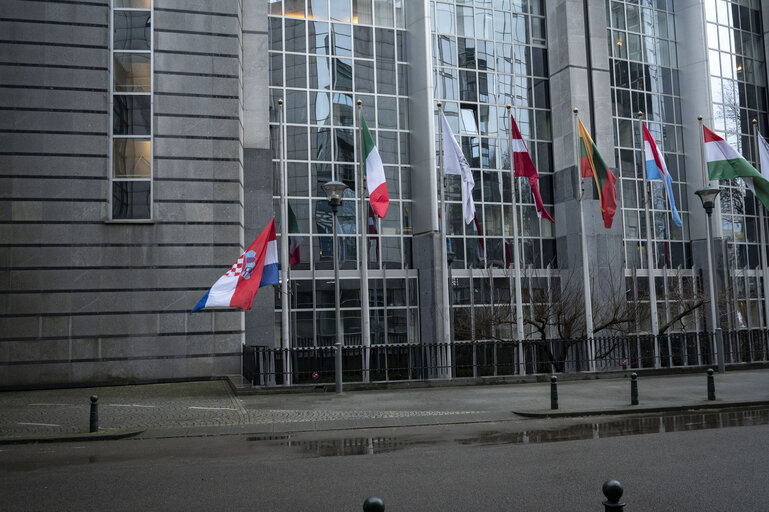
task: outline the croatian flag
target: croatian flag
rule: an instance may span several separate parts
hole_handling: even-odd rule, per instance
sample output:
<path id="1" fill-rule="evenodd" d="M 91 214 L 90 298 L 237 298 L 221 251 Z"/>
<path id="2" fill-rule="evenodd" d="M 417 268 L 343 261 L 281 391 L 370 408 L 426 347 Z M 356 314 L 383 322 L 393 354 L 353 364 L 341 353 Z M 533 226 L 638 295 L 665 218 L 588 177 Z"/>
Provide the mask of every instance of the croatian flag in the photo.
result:
<path id="1" fill-rule="evenodd" d="M 653 138 L 647 128 L 645 124 L 642 124 L 643 128 L 645 162 L 647 178 L 649 180 L 662 180 L 665 185 L 668 198 L 670 202 L 672 218 L 676 226 L 681 227 L 682 223 L 677 209 L 672 191 L 672 178 L 668 171 L 664 160 L 661 155 Z"/>
<path id="2" fill-rule="evenodd" d="M 279 285 L 278 264 L 278 255 L 275 230 L 275 222 L 273 218 L 257 238 L 238 259 L 228 272 L 223 275 L 200 300 L 192 311 L 194 312 L 204 308 L 221 306 L 237 308 L 247 310 L 251 308 L 253 299 L 259 288 L 269 285 Z"/>

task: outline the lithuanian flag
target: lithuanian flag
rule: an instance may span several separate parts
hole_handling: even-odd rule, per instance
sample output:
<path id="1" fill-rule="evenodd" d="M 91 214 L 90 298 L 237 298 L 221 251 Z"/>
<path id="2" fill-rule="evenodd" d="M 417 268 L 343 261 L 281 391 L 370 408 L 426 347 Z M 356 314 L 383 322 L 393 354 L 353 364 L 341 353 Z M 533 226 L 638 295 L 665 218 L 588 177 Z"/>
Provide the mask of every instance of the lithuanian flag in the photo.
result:
<path id="1" fill-rule="evenodd" d="M 615 186 L 616 178 L 607 165 L 581 121 L 578 119 L 579 127 L 581 171 L 581 178 L 594 178 L 596 185 L 604 221 L 605 228 L 611 228 L 616 208 L 616 193 Z"/>

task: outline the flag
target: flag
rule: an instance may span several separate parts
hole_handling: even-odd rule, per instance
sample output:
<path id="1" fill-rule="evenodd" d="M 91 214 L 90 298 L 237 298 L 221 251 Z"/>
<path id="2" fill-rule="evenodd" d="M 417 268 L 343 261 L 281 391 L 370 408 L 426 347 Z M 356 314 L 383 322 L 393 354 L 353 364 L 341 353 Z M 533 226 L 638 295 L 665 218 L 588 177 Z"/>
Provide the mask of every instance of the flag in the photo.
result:
<path id="1" fill-rule="evenodd" d="M 375 213 L 381 218 L 385 217 L 389 206 L 389 198 L 386 183 L 384 170 L 381 158 L 366 124 L 365 120 L 361 114 L 362 146 L 364 161 L 364 172 L 366 179 L 370 203 Z"/>
<path id="2" fill-rule="evenodd" d="M 441 110 L 441 119 L 443 135 L 442 145 L 443 149 L 443 160 L 444 174 L 456 174 L 461 175 L 462 183 L 463 214 L 466 224 L 473 222 L 475 211 L 475 207 L 472 195 L 472 191 L 475 183 L 471 171 L 459 145 L 454 137 L 449 123 Z"/>
<path id="3" fill-rule="evenodd" d="M 661 180 L 664 182 L 667 195 L 671 208 L 672 219 L 676 226 L 682 227 L 682 223 L 677 209 L 672 191 L 672 178 L 669 173 L 664 160 L 661 155 L 653 138 L 647 128 L 642 122 L 643 129 L 645 162 L 646 172 L 648 180 Z"/>
<path id="4" fill-rule="evenodd" d="M 769 179 L 769 144 L 759 131 L 758 135 L 759 145 L 758 143 L 759 150 L 760 172 L 765 178 Z"/>
<path id="5" fill-rule="evenodd" d="M 760 173 L 726 141 L 703 125 L 706 158 L 709 180 L 725 180 L 740 177 L 744 180 L 765 208 L 769 208 L 769 181 Z"/>
<path id="6" fill-rule="evenodd" d="M 479 261 L 484 261 L 485 247 L 483 237 L 483 233 L 476 215 L 474 213 L 473 217 L 474 225 L 476 233 L 478 236 L 476 249 L 477 251 L 477 256 Z"/>
<path id="7" fill-rule="evenodd" d="M 200 300 L 191 312 L 204 308 L 220 306 L 237 308 L 246 310 L 250 309 L 255 295 L 260 287 L 279 284 L 278 267 L 278 255 L 275 230 L 275 222 L 273 218 L 257 238 L 238 259 L 234 265 L 220 278 Z"/>
<path id="8" fill-rule="evenodd" d="M 516 177 L 527 177 L 536 207 L 537 214 L 540 219 L 543 217 L 552 222 L 554 221 L 550 214 L 545 210 L 538 184 L 538 174 L 520 132 L 514 119 L 511 114 L 511 124 L 512 146 L 514 168 Z"/>
<path id="9" fill-rule="evenodd" d="M 301 262 L 300 255 L 300 246 L 304 238 L 300 236 L 289 236 L 289 249 L 290 267 L 292 268 Z M 295 215 L 289 204 L 288 207 L 288 230 L 289 234 L 295 234 L 299 233 L 299 226 Z"/>
<path id="10" fill-rule="evenodd" d="M 605 225 L 606 229 L 611 228 L 616 208 L 616 191 L 615 186 L 616 178 L 607 165 L 581 121 L 578 119 L 579 127 L 581 170 L 581 178 L 586 178 L 593 177 L 595 181 Z"/>

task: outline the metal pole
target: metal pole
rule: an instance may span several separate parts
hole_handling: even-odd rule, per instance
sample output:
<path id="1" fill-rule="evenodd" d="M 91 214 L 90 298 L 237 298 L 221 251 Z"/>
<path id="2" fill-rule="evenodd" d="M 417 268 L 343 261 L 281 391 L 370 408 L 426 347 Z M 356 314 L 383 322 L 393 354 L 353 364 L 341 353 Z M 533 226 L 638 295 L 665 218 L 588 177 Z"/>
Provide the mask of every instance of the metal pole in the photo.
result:
<path id="1" fill-rule="evenodd" d="M 589 270 L 589 265 L 585 224 L 583 208 L 583 202 L 584 188 L 581 176 L 580 163 L 580 142 L 578 114 L 578 108 L 573 108 L 574 120 L 573 124 L 575 135 L 575 162 L 578 175 L 578 182 L 580 186 L 580 190 L 578 194 L 580 229 L 581 237 L 581 248 L 583 264 L 583 281 L 585 312 L 586 331 L 589 365 L 589 370 L 595 372 L 595 360 L 593 342 L 593 327 L 592 304 Z"/>
<path id="2" fill-rule="evenodd" d="M 290 298 L 288 286 L 289 251 L 288 230 L 288 222 L 287 180 L 284 137 L 285 123 L 283 99 L 278 100 L 280 112 L 280 130 L 281 134 L 279 146 L 280 162 L 280 229 L 281 241 L 280 245 L 281 295 L 281 332 L 283 355 L 282 359 L 283 369 L 283 381 L 285 385 L 290 386 L 292 382 L 290 358 L 290 334 L 289 330 L 290 320 Z"/>
<path id="3" fill-rule="evenodd" d="M 361 336 L 363 348 L 363 382 L 369 382 L 370 362 L 370 321 L 369 298 L 368 269 L 368 243 L 367 239 L 368 221 L 368 209 L 366 199 L 366 179 L 365 175 L 362 136 L 362 102 L 359 98 L 357 102 L 358 112 L 358 145 L 360 157 L 359 185 L 360 191 L 360 205 L 361 209 L 360 216 L 361 221 L 360 244 L 360 275 L 361 325 Z"/>
<path id="4" fill-rule="evenodd" d="M 513 239 L 513 256 L 516 311 L 516 332 L 518 344 L 519 374 L 525 376 L 526 370 L 523 343 L 525 337 L 523 319 L 522 294 L 521 272 L 519 242 L 518 233 L 518 220 L 515 171 L 513 163 L 512 131 L 511 104 L 506 105 L 509 126 L 508 141 L 510 145 L 509 153 L 510 165 L 511 194 Z"/>
<path id="5" fill-rule="evenodd" d="M 649 206 L 650 196 L 649 183 L 646 171 L 642 164 L 644 209 L 644 216 L 646 227 L 646 245 L 647 263 L 650 309 L 651 333 L 653 337 L 654 353 L 654 365 L 656 369 L 661 366 L 660 362 L 659 343 L 658 337 L 659 331 L 659 321 L 657 307 L 656 287 L 655 283 L 654 268 L 655 268 L 653 254 L 651 229 L 649 213 Z M 641 143 L 641 163 L 645 161 L 643 150 L 645 146 L 643 135 L 643 112 L 639 111 L 637 114 L 639 121 L 639 131 Z M 652 216 L 651 223 L 655 222 Z"/>
<path id="6" fill-rule="evenodd" d="M 444 378 L 452 378 L 452 366 L 451 353 L 452 341 L 450 335 L 451 326 L 449 320 L 450 313 L 448 304 L 449 288 L 448 290 L 447 252 L 446 233 L 448 224 L 446 219 L 445 196 L 446 179 L 444 170 L 443 143 L 443 119 L 442 102 L 437 103 L 439 118 L 439 149 L 440 191 L 441 213 L 440 225 L 441 243 L 441 263 L 443 326 L 443 338 L 442 342 L 443 346 L 438 350 L 439 368 L 439 377 Z"/>
<path id="7" fill-rule="evenodd" d="M 763 289 L 764 321 L 765 321 L 764 328 L 769 327 L 769 277 L 767 274 L 767 264 L 765 242 L 764 208 L 761 204 L 759 207 L 759 249 L 761 262 Z M 758 146 L 759 142 L 758 138 L 757 119 L 752 120 L 754 135 L 754 159 L 762 174 L 767 170 L 760 167 L 760 159 Z"/>
<path id="8" fill-rule="evenodd" d="M 334 267 L 335 297 L 336 329 L 335 358 L 335 389 L 336 393 L 342 393 L 343 389 L 342 360 L 343 334 L 342 329 L 340 298 L 339 260 L 339 246 L 337 220 L 337 211 L 338 205 L 332 205 L 333 221 L 333 231 L 334 253 L 333 251 Z"/>

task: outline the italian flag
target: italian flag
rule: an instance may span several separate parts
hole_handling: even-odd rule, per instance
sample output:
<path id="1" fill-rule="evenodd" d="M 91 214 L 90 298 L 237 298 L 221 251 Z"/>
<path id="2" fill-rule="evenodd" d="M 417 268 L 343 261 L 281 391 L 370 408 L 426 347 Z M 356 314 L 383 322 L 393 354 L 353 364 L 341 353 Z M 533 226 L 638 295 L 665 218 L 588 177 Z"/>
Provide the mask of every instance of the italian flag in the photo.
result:
<path id="1" fill-rule="evenodd" d="M 582 178 L 588 178 L 593 177 L 595 181 L 597 189 L 605 226 L 607 229 L 611 228 L 617 204 L 616 201 L 615 177 L 604 160 L 583 124 L 578 120 L 579 126 L 580 148 L 581 172 Z"/>
<path id="2" fill-rule="evenodd" d="M 300 255 L 300 246 L 304 238 L 300 236 L 289 236 L 289 266 L 292 268 L 301 262 Z M 288 207 L 288 230 L 290 234 L 294 234 L 299 233 L 299 226 L 295 215 L 289 204 Z"/>
<path id="3" fill-rule="evenodd" d="M 711 180 L 726 180 L 739 177 L 743 178 L 765 208 L 769 209 L 769 181 L 760 173 L 740 154 L 729 143 L 703 125 L 706 158 L 708 175 Z"/>
<path id="4" fill-rule="evenodd" d="M 381 158 L 366 124 L 365 119 L 361 116 L 362 141 L 364 161 L 364 168 L 371 207 L 376 215 L 381 218 L 385 218 L 389 205 L 389 198 L 386 185 L 384 169 Z"/>

